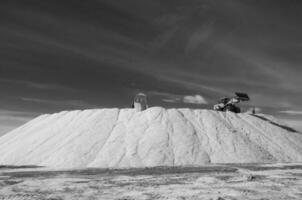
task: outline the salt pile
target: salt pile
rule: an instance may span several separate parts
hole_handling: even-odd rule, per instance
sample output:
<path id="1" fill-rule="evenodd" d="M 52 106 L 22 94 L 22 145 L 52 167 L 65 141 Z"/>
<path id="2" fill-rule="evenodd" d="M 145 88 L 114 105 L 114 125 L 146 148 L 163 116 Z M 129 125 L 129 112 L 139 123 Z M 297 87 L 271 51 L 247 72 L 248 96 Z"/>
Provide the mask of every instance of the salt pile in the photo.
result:
<path id="1" fill-rule="evenodd" d="M 302 134 L 282 125 L 276 119 L 264 115 L 256 116 L 245 113 L 237 114 L 229 112 L 220 112 L 208 110 L 192 109 L 166 109 L 159 107 L 153 107 L 141 112 L 137 112 L 133 109 L 99 109 L 79 111 L 66 111 L 49 115 L 43 115 L 12 131 L 0 138 L 0 165 L 36 165 L 63 168 L 86 167 L 112 167 L 116 168 L 125 167 L 177 166 L 191 165 L 196 166 L 209 163 L 239 163 L 272 162 L 302 162 Z"/>

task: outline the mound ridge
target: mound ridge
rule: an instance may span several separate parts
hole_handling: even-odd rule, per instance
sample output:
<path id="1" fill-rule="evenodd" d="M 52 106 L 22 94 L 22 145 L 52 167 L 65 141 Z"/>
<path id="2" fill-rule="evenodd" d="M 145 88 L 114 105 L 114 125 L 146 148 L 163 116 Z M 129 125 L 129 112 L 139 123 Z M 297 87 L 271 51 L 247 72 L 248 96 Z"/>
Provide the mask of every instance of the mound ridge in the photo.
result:
<path id="1" fill-rule="evenodd" d="M 66 111 L 54 114 L 40 116 L 20 127 L 8 133 L 0 138 L 0 165 L 36 165 L 62 168 L 95 167 L 110 167 L 114 168 L 131 167 L 176 166 L 192 165 L 196 166 L 209 163 L 233 163 L 276 162 L 302 162 L 302 134 L 290 129 L 271 117 L 263 115 L 255 116 L 245 113 L 237 114 L 229 112 L 219 112 L 210 110 L 192 109 L 166 109 L 159 107 L 153 107 L 141 112 L 137 112 L 133 109 L 98 109 L 78 111 Z"/>

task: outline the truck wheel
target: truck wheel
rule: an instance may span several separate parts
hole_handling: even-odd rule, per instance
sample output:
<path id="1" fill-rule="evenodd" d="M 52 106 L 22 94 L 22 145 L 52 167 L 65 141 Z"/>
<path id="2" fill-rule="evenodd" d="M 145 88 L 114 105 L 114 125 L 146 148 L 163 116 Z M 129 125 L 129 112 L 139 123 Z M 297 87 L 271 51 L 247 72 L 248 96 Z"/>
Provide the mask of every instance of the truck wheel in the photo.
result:
<path id="1" fill-rule="evenodd" d="M 236 113 L 240 113 L 241 112 L 239 107 L 232 105 L 227 105 L 224 110 L 225 111 L 230 111 Z"/>

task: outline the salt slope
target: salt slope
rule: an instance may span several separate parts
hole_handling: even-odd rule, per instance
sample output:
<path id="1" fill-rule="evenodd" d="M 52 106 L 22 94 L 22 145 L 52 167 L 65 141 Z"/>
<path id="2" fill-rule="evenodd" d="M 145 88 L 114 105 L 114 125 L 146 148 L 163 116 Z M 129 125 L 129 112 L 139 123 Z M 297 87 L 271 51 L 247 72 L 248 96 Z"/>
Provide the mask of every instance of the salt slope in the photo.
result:
<path id="1" fill-rule="evenodd" d="M 302 162 L 302 134 L 290 130 L 279 126 L 277 121 L 270 117 L 262 116 L 257 117 L 245 113 L 239 114 L 218 112 L 209 110 L 189 109 L 166 109 L 159 107 L 153 107 L 141 112 L 136 112 L 132 109 L 101 109 L 78 111 L 66 111 L 50 115 L 42 115 L 0 138 L 0 165 L 37 165 L 62 168 L 85 167 L 135 167 L 197 165 L 208 163 L 240 163 L 263 162 Z"/>

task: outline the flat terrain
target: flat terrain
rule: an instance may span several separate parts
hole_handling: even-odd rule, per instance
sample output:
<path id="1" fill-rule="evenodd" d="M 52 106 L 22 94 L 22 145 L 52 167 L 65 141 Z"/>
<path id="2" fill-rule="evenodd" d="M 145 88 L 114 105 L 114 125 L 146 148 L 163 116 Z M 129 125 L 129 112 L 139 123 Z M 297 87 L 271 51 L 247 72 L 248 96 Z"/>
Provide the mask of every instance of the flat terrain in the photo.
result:
<path id="1" fill-rule="evenodd" d="M 293 199 L 302 200 L 302 164 L 255 164 L 235 165 L 231 164 L 229 165 L 217 165 L 198 167 L 165 167 L 113 170 L 92 168 L 88 169 L 66 170 L 53 170 L 45 168 L 36 168 L 33 166 L 21 166 L 17 167 L 9 166 L 4 166 L 0 167 L 0 199 L 24 199 L 55 200 L 70 199 L 74 200 L 79 199 L 92 200 L 97 199 L 104 200 L 106 199 L 123 200 L 165 199 L 194 200 L 204 199 L 209 200 L 235 200 L 240 199 L 244 200 L 255 199 L 263 200 L 272 199 L 284 199 L 288 200 Z"/>

